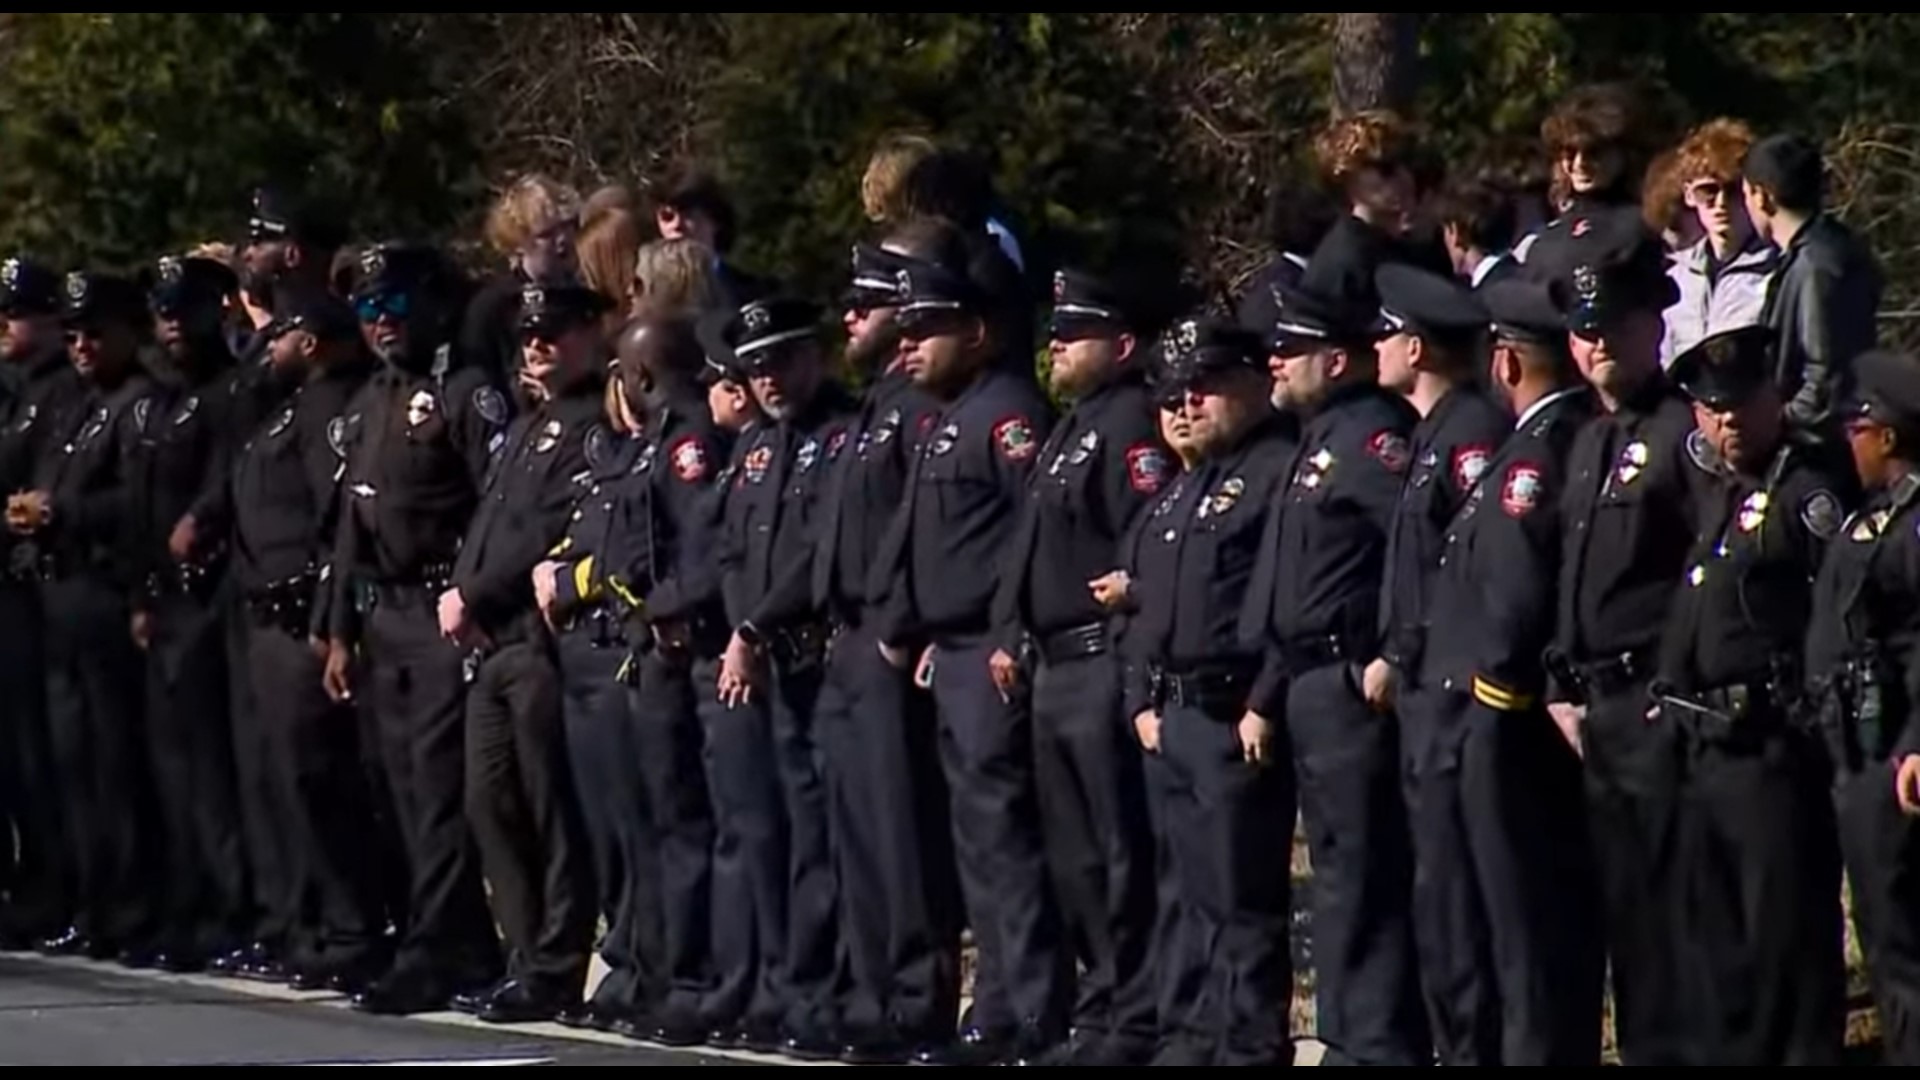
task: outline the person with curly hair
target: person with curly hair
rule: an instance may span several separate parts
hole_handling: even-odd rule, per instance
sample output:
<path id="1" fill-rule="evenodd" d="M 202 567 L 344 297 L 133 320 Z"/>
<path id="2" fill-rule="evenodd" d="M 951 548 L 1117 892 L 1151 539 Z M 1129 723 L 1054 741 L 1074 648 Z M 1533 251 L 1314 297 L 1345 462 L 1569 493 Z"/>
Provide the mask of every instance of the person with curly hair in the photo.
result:
<path id="1" fill-rule="evenodd" d="M 1694 222 L 1702 239 L 1676 252 L 1670 273 L 1679 290 L 1679 300 L 1667 313 L 1663 359 L 1667 364 L 1709 337 L 1758 324 L 1764 315 L 1767 295 L 1779 262 L 1777 251 L 1755 230 L 1744 204 L 1742 178 L 1745 157 L 1756 138 L 1746 123 L 1721 118 L 1697 128 L 1675 152 L 1669 184 L 1679 194 L 1685 218 Z"/>
<path id="2" fill-rule="evenodd" d="M 519 178 L 503 191 L 488 214 L 485 229 L 488 244 L 508 267 L 480 289 L 467 307 L 458 341 L 462 362 L 477 366 L 501 382 L 521 366 L 522 346 L 519 331 L 519 309 L 523 289 L 531 283 L 552 284 L 574 281 L 578 273 L 577 246 L 581 204 L 578 192 L 548 177 L 536 174 Z"/>
<path id="3" fill-rule="evenodd" d="M 1366 111 L 1338 119 L 1315 140 L 1315 153 L 1324 182 L 1344 199 L 1350 212 L 1338 221 L 1322 240 L 1302 278 L 1302 288 L 1317 295 L 1363 306 L 1379 306 L 1374 280 L 1377 269 L 1387 262 L 1407 262 L 1445 275 L 1451 272 L 1450 262 L 1437 245 L 1428 245 L 1419 230 L 1422 193 L 1418 167 L 1421 162 L 1419 132 L 1409 121 L 1390 111 Z"/>
<path id="4" fill-rule="evenodd" d="M 1604 214 L 1620 212 L 1642 213 L 1641 188 L 1661 141 L 1651 108 L 1636 88 L 1623 82 L 1585 86 L 1573 91 L 1544 122 L 1540 134 L 1553 164 L 1555 190 L 1563 194 L 1563 214 L 1516 249 L 1516 255 L 1531 266 L 1540 252 L 1555 255 L 1564 251 L 1571 232 L 1579 228 L 1579 222 Z M 1549 264 L 1545 272 L 1551 277 L 1558 267 Z"/>

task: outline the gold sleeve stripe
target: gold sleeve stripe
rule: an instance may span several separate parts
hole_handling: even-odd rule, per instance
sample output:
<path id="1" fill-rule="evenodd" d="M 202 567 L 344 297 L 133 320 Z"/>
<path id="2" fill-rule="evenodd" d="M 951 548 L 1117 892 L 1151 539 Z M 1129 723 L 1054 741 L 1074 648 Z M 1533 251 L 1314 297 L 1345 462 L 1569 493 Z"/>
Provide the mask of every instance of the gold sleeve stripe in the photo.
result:
<path id="1" fill-rule="evenodd" d="M 1480 704 L 1500 712 L 1523 712 L 1532 708 L 1535 703 L 1534 697 L 1509 690 L 1481 677 L 1475 677 L 1473 684 L 1473 696 Z"/>

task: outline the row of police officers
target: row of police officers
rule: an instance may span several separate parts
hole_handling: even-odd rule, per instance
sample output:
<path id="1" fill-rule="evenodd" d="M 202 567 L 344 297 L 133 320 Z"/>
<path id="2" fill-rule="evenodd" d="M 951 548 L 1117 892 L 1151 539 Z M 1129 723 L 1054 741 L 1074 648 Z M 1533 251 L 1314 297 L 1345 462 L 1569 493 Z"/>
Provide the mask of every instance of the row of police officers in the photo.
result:
<path id="1" fill-rule="evenodd" d="M 1920 793 L 1913 618 L 1920 603 L 1920 365 L 1878 353 L 1855 363 L 1843 428 L 1795 430 L 1768 330 L 1715 336 L 1661 372 L 1665 258 L 1634 215 L 1575 211 L 1514 276 L 1479 289 L 1375 251 L 1266 297 L 1255 327 L 1202 317 L 1149 327 L 1140 299 L 1091 274 L 1058 275 L 1047 369 L 1053 399 L 1010 363 L 1008 298 L 970 237 L 922 222 L 853 252 L 843 363 L 830 356 L 817 307 L 774 295 L 697 320 L 613 317 L 611 300 L 568 282 L 524 289 L 513 386 L 459 357 L 441 258 L 405 244 L 370 249 L 349 302 L 278 260 L 273 320 L 235 352 L 222 328 L 233 273 L 204 259 L 164 260 L 151 285 L 7 262 L 0 474 L 9 496 L 0 619 L 0 803 L 9 831 L 1 946 L 335 990 L 382 1016 L 461 1010 L 497 1024 L 555 1020 L 676 1048 L 715 1047 L 859 1064 L 1291 1065 L 1296 820 L 1312 863 L 1311 953 L 1327 1065 L 1597 1065 L 1608 968 L 1626 1064 L 1838 1064 L 1845 1036 L 1841 869 L 1848 871 L 1891 1063 L 1920 1063 L 1920 926 L 1908 887 Z M 256 206 L 255 247 L 299 251 L 302 222 Z M 963 931 L 974 943 L 971 1002 L 961 1011 Z M 596 950 L 610 973 L 586 995 Z"/>

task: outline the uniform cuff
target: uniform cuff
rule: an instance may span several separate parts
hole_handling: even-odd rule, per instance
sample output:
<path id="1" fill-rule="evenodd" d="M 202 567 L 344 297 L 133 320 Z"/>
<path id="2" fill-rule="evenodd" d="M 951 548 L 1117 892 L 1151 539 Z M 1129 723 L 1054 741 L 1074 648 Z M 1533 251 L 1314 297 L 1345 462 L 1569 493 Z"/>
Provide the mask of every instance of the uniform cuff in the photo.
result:
<path id="1" fill-rule="evenodd" d="M 1505 713 L 1518 713 L 1530 711 L 1538 705 L 1538 698 L 1534 695 L 1517 690 L 1482 676 L 1475 676 L 1472 685 L 1472 697 L 1480 704 L 1495 711 Z"/>

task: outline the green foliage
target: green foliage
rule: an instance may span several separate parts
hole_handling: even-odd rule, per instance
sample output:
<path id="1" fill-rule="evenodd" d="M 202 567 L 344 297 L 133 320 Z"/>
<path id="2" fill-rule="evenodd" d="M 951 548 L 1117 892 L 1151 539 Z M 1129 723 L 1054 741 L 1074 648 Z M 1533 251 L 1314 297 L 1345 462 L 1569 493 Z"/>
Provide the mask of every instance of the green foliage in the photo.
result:
<path id="1" fill-rule="evenodd" d="M 231 234 L 243 217 L 247 191 L 263 179 L 297 180 L 361 210 L 372 228 L 421 228 L 442 223 L 450 187 L 457 191 L 465 158 L 460 131 L 441 122 L 434 97 L 403 74 L 411 67 L 373 19 L 352 15 L 301 13 L 43 13 L 14 19 L 0 81 L 0 243 L 64 263 L 128 266 L 169 248 Z"/>

